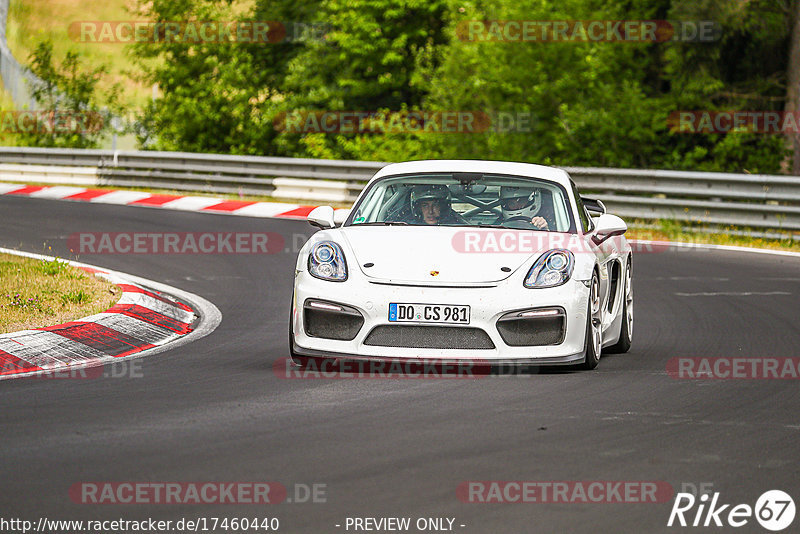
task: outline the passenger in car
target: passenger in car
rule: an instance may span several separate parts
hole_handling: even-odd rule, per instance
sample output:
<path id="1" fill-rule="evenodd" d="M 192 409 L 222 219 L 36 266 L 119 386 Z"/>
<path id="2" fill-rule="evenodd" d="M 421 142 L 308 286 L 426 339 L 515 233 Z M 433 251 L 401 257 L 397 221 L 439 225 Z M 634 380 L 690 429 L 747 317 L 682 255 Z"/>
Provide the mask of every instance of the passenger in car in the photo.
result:
<path id="1" fill-rule="evenodd" d="M 534 227 L 541 230 L 549 230 L 552 224 L 545 216 L 547 211 L 543 209 L 543 194 L 541 190 L 537 188 L 530 188 L 503 186 L 500 191 L 500 201 L 502 212 L 502 216 L 498 223 L 501 224 L 511 221 L 515 221 L 528 222 Z"/>
<path id="2" fill-rule="evenodd" d="M 430 225 L 466 224 L 466 221 L 453 210 L 451 206 L 451 195 L 449 189 L 443 185 L 421 185 L 413 188 L 410 197 L 412 216 L 412 223 L 420 223 Z"/>

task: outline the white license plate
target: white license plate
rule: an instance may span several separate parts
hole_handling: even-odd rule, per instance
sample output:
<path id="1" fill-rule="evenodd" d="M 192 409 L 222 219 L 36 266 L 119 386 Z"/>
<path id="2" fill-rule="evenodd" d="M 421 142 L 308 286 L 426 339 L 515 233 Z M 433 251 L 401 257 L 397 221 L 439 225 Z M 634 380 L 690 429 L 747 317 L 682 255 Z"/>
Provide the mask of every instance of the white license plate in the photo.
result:
<path id="1" fill-rule="evenodd" d="M 389 303 L 389 322 L 415 322 L 438 323 L 469 324 L 470 318 L 470 307 L 462 305 L 447 305 L 412 303 Z"/>

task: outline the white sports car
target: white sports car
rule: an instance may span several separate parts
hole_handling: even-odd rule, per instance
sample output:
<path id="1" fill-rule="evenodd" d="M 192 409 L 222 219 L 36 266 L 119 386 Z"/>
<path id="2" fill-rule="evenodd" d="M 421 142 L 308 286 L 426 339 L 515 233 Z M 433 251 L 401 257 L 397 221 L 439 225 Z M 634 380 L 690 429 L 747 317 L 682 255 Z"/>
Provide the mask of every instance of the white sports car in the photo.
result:
<path id="1" fill-rule="evenodd" d="M 632 253 L 623 235 L 628 228 L 621 218 L 607 213 L 601 201 L 581 198 L 567 171 L 531 164 L 489 161 L 434 160 L 388 164 L 369 181 L 350 211 L 321 206 L 308 214 L 309 223 L 320 228 L 302 248 L 297 259 L 289 332 L 290 353 L 295 363 L 307 363 L 309 359 L 475 362 L 486 364 L 580 365 L 588 369 L 596 368 L 602 351 L 625 352 L 630 348 L 633 330 Z M 336 215 L 347 216 L 339 228 Z"/>

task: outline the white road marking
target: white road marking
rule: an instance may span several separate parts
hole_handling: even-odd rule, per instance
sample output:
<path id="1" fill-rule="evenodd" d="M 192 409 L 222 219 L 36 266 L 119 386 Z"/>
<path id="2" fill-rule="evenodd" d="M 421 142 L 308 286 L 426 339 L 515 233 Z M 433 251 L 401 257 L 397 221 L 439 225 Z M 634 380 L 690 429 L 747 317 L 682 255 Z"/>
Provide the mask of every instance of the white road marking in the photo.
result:
<path id="1" fill-rule="evenodd" d="M 781 295 L 790 295 L 793 293 L 780 291 L 763 292 L 754 291 L 750 292 L 706 292 L 688 293 L 676 292 L 675 295 L 685 297 L 724 296 L 758 296 Z"/>
<path id="2" fill-rule="evenodd" d="M 672 276 L 668 277 L 660 276 L 661 277 L 645 278 L 641 278 L 637 277 L 637 279 L 663 280 L 678 281 L 690 280 L 697 281 L 702 281 L 706 280 L 715 281 L 729 281 L 732 279 L 725 277 L 714 277 L 692 276 Z"/>

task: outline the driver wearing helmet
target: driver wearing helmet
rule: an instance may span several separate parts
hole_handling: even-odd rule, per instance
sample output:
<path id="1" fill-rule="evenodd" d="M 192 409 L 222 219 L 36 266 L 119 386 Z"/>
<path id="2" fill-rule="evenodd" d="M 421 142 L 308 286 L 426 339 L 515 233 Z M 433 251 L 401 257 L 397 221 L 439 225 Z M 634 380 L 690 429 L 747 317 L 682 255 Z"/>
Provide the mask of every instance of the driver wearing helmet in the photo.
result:
<path id="1" fill-rule="evenodd" d="M 457 213 L 451 208 L 451 195 L 449 189 L 443 185 L 421 185 L 413 187 L 410 197 L 410 201 L 412 213 L 412 222 L 430 225 L 447 224 L 463 224 L 463 221 Z"/>
<path id="2" fill-rule="evenodd" d="M 537 229 L 544 230 L 548 230 L 549 226 L 548 221 L 540 213 L 542 205 L 542 196 L 541 191 L 537 188 L 530 188 L 506 186 L 500 187 L 500 194 L 499 198 L 502 211 L 502 217 L 497 223 L 501 223 L 513 220 L 517 220 L 528 222 Z"/>

